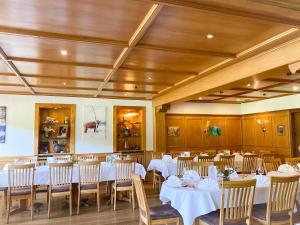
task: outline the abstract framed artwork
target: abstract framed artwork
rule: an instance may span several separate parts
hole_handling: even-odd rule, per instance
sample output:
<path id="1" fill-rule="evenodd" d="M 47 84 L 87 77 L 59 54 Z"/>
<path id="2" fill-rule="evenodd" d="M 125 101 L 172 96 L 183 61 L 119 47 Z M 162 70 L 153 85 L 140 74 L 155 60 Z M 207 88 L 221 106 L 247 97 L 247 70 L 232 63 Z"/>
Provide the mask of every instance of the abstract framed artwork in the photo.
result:
<path id="1" fill-rule="evenodd" d="M 221 128 L 217 126 L 212 126 L 210 127 L 209 128 L 209 132 L 210 136 L 221 136 Z"/>
<path id="2" fill-rule="evenodd" d="M 285 135 L 285 126 L 283 125 L 277 125 L 277 134 L 281 136 Z"/>
<path id="3" fill-rule="evenodd" d="M 169 126 L 168 129 L 168 136 L 171 137 L 179 137 L 181 133 L 180 131 L 180 127 L 178 126 Z"/>
<path id="4" fill-rule="evenodd" d="M 0 143 L 5 143 L 6 137 L 6 115 L 7 107 L 5 106 L 0 106 Z"/>
<path id="5" fill-rule="evenodd" d="M 106 108 L 101 106 L 84 106 L 83 123 L 83 136 L 93 137 L 104 138 L 106 137 Z"/>

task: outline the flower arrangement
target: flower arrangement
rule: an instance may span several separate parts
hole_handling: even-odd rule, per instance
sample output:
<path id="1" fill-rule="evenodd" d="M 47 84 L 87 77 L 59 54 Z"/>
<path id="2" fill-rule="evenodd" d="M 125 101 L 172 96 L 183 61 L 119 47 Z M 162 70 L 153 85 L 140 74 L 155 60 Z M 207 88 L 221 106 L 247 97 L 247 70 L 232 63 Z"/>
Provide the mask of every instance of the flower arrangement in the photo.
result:
<path id="1" fill-rule="evenodd" d="M 113 164 L 115 160 L 118 160 L 119 158 L 119 156 L 115 154 L 111 154 L 107 156 L 107 162 L 110 162 L 108 163 Z"/>
<path id="2" fill-rule="evenodd" d="M 229 176 L 237 171 L 233 170 L 235 169 L 229 168 L 224 168 L 226 169 L 221 169 L 218 171 L 221 176 L 222 174 L 223 179 L 225 180 L 229 180 Z"/>

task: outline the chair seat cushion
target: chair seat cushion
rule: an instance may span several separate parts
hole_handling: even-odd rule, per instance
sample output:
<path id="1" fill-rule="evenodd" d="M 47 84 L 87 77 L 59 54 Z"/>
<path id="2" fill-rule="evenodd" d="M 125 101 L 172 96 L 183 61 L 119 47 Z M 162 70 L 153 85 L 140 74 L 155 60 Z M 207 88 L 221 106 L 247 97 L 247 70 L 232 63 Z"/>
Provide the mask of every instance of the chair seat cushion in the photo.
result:
<path id="1" fill-rule="evenodd" d="M 152 220 L 164 219 L 171 218 L 175 218 L 180 217 L 180 216 L 179 212 L 175 209 L 169 204 L 165 204 L 163 205 L 153 206 L 149 208 L 150 212 L 150 216 Z"/>
<path id="2" fill-rule="evenodd" d="M 97 184 L 84 184 L 86 185 L 82 185 L 80 186 L 81 190 L 90 190 L 97 189 Z"/>
<path id="3" fill-rule="evenodd" d="M 70 191 L 70 186 L 59 186 L 55 187 L 52 187 L 52 193 L 68 192 Z"/>
<path id="4" fill-rule="evenodd" d="M 13 196 L 29 195 L 31 194 L 31 190 L 25 189 L 27 190 L 16 190 L 11 192 L 10 195 Z"/>
<path id="5" fill-rule="evenodd" d="M 266 218 L 267 204 L 256 204 L 258 205 L 254 205 L 253 210 L 253 217 L 254 217 L 261 220 L 266 220 Z M 286 213 L 276 213 L 271 215 L 271 221 L 282 221 L 287 220 L 289 219 L 289 215 Z"/>
<path id="6" fill-rule="evenodd" d="M 127 187 L 132 186 L 132 181 L 121 181 L 116 183 L 118 184 L 116 186 L 114 181 L 113 183 L 113 186 L 122 187 Z"/>
<path id="7" fill-rule="evenodd" d="M 198 219 L 199 219 L 207 224 L 212 225 L 219 225 L 220 211 L 221 210 L 217 210 L 217 211 L 212 212 L 208 214 L 198 217 Z M 239 221 L 237 222 L 226 222 L 223 224 L 228 225 L 246 225 L 246 222 L 244 221 Z"/>

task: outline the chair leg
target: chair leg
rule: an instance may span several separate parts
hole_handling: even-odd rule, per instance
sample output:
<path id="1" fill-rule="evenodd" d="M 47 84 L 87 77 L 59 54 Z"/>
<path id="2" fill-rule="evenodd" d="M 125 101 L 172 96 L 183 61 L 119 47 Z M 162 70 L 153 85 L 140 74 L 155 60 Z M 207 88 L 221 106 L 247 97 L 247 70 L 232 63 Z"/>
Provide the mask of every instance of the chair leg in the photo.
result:
<path id="1" fill-rule="evenodd" d="M 135 208 L 135 198 L 134 185 L 132 188 L 131 194 L 132 192 L 132 204 L 134 210 Z"/>
<path id="2" fill-rule="evenodd" d="M 78 189 L 78 193 L 77 206 L 77 216 L 79 213 L 80 207 L 80 203 L 81 193 L 80 189 Z"/>
<path id="3" fill-rule="evenodd" d="M 10 207 L 10 197 L 8 197 L 7 200 L 6 216 L 6 222 L 8 225 L 9 221 Z"/>
<path id="4" fill-rule="evenodd" d="M 100 212 L 100 188 L 98 188 L 97 191 L 97 206 L 98 210 L 96 211 Z"/>
<path id="5" fill-rule="evenodd" d="M 290 225 L 293 225 L 293 212 L 289 212 L 290 221 Z"/>
<path id="6" fill-rule="evenodd" d="M 31 220 L 33 220 L 33 216 L 34 206 L 34 201 L 36 194 L 35 196 L 35 192 L 34 191 L 31 195 Z"/>
<path id="7" fill-rule="evenodd" d="M 51 193 L 48 193 L 48 218 L 50 218 L 51 202 L 52 199 L 51 198 Z"/>
<path id="8" fill-rule="evenodd" d="M 4 215 L 6 211 L 7 207 L 7 191 L 4 191 L 3 195 L 4 197 L 3 201 L 4 200 L 3 214 Z"/>
<path id="9" fill-rule="evenodd" d="M 72 216 L 72 190 L 70 193 L 69 200 L 69 204 L 70 216 Z"/>
<path id="10" fill-rule="evenodd" d="M 117 193 L 117 187 L 115 187 L 114 190 L 114 211 L 116 211 L 116 207 Z"/>

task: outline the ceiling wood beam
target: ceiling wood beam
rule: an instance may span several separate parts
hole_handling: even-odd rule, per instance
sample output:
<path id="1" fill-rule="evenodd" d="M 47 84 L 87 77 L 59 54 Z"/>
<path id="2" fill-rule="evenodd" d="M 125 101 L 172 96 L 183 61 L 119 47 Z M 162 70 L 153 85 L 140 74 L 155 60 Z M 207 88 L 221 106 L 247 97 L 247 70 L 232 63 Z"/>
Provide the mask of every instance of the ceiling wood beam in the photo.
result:
<path id="1" fill-rule="evenodd" d="M 123 46 L 127 46 L 127 42 L 125 41 L 116 40 L 108 39 L 97 37 L 78 35 L 66 34 L 49 32 L 34 30 L 4 26 L 0 26 L 0 33 L 17 35 L 33 37 L 41 38 L 56 39 L 70 41 L 86 42 L 91 43 L 109 45 Z"/>
<path id="2" fill-rule="evenodd" d="M 199 73 L 195 71 L 184 71 L 166 70 L 157 69 L 145 68 L 141 68 L 129 66 L 123 66 L 118 69 L 120 70 L 126 70 L 140 72 L 158 73 L 165 73 L 178 75 L 189 76 L 196 75 Z"/>
<path id="3" fill-rule="evenodd" d="M 252 19 L 256 19 L 270 22 L 300 27 L 300 19 L 298 18 L 290 18 L 283 15 L 275 15 L 271 13 L 263 12 L 258 12 L 256 11 L 237 8 L 235 8 L 227 6 L 222 6 L 213 2 L 213 1 L 209 2 L 205 2 L 189 0 L 181 1 L 183 0 L 147 0 L 156 3 L 170 6 L 175 7 L 181 7 L 195 9 L 215 12 L 225 14 L 243 17 Z"/>
<path id="4" fill-rule="evenodd" d="M 209 51 L 205 50 L 187 49 L 172 47 L 163 46 L 146 44 L 139 44 L 135 46 L 138 49 L 148 49 L 152 50 L 165 51 L 169 52 L 187 54 L 196 55 L 213 56 L 227 58 L 235 58 L 236 56 L 236 54 L 232 53 L 221 52 Z"/>
<path id="5" fill-rule="evenodd" d="M 101 64 L 91 63 L 73 62 L 66 61 L 62 61 L 43 59 L 26 58 L 20 57 L 15 57 L 11 56 L 6 58 L 9 61 L 24 62 L 37 63 L 50 64 L 65 65 L 72 66 L 91 67 L 108 69 L 112 69 L 112 66 L 110 65 Z"/>
<path id="6" fill-rule="evenodd" d="M 156 18 L 161 10 L 162 10 L 163 6 L 158 4 L 154 4 L 150 9 L 142 21 L 139 25 L 137 29 L 131 37 L 128 44 L 128 47 L 124 48 L 118 58 L 115 62 L 113 66 L 113 69 L 109 72 L 105 78 L 103 83 L 99 86 L 98 90 L 94 97 L 96 97 L 100 94 L 101 94 L 102 90 L 109 81 L 114 74 L 116 73 L 123 63 L 127 58 L 133 49 L 144 35 L 150 26 Z"/>
<path id="7" fill-rule="evenodd" d="M 24 85 L 25 86 L 27 87 L 32 94 L 35 94 L 35 92 L 30 86 L 26 80 L 26 79 L 23 78 L 21 73 L 20 72 L 14 64 L 13 62 L 9 61 L 7 56 L 3 49 L 0 46 L 0 57 L 4 62 L 17 77 Z"/>
<path id="8" fill-rule="evenodd" d="M 300 91 L 292 91 L 282 90 L 278 89 L 280 90 L 263 90 L 264 92 L 275 93 L 290 94 L 299 94 L 300 92 Z"/>
<path id="9" fill-rule="evenodd" d="M 191 83 L 182 86 L 169 92 L 154 98 L 153 103 L 154 107 L 164 104 L 177 101 L 187 101 L 197 97 L 203 93 L 207 92 L 212 89 L 217 88 L 228 85 L 234 82 L 236 82 L 273 69 L 290 64 L 291 63 L 300 60 L 300 38 L 296 38 L 296 39 L 289 41 L 274 48 L 259 54 L 246 59 L 242 60 L 238 63 L 231 65 L 217 71 L 211 73 L 207 76 L 201 78 Z"/>

